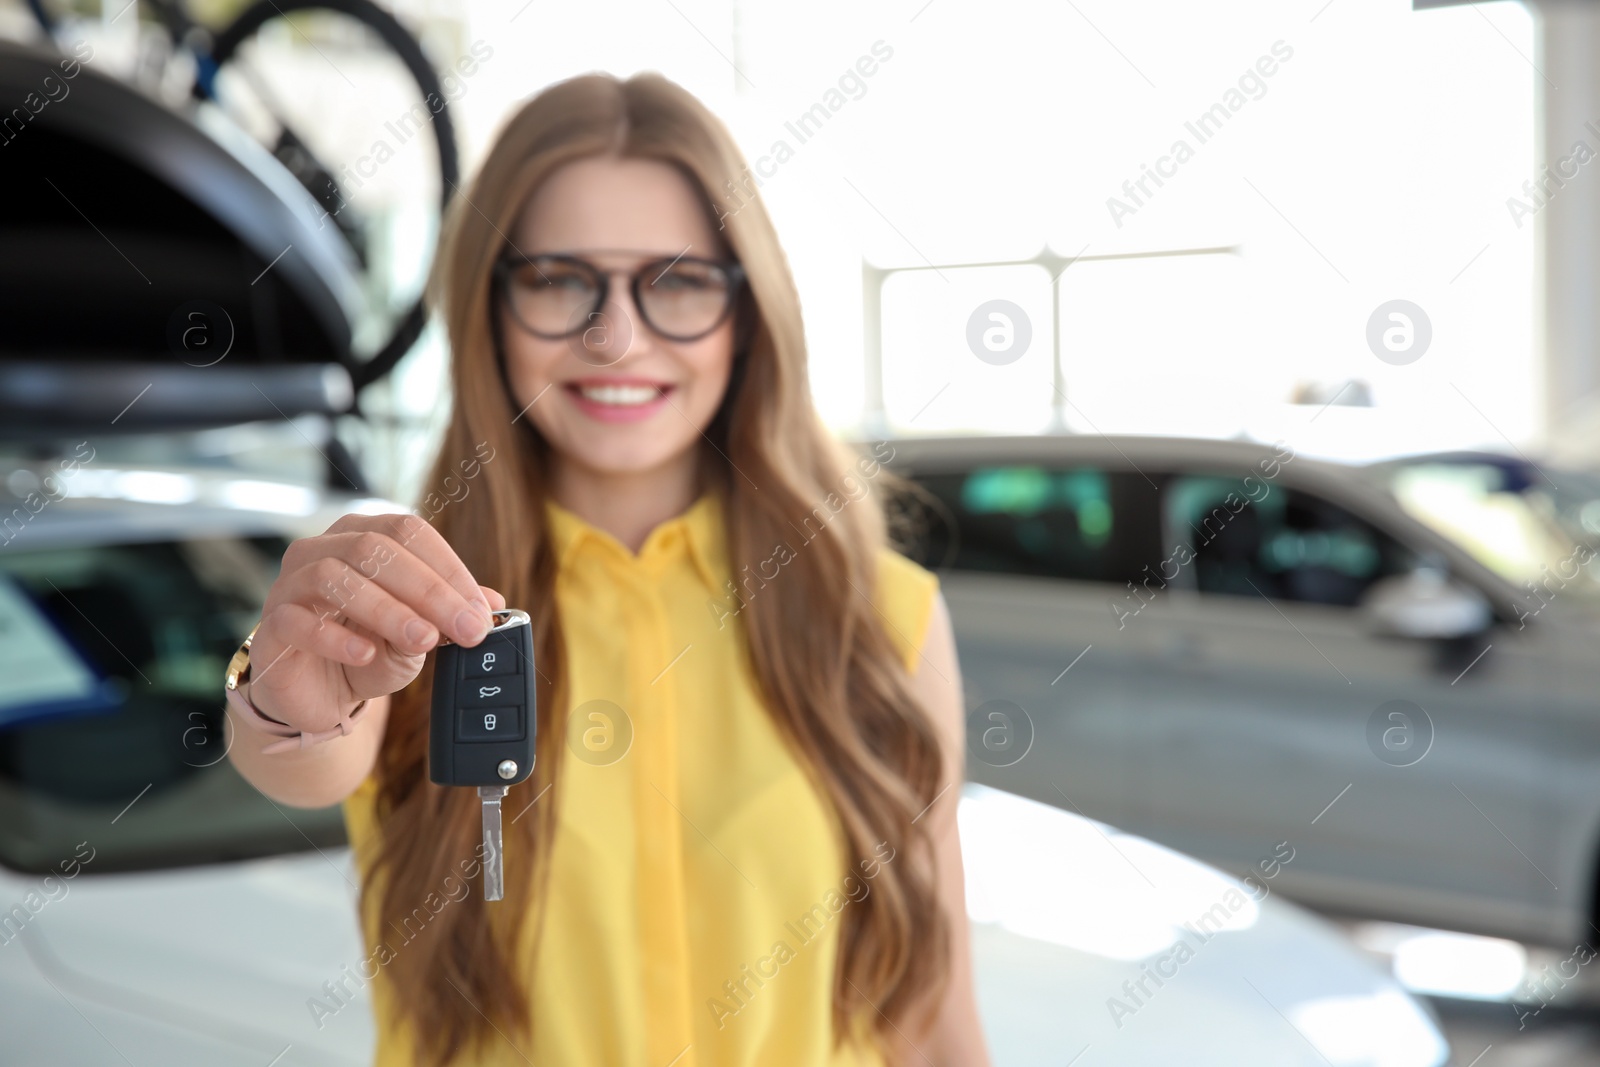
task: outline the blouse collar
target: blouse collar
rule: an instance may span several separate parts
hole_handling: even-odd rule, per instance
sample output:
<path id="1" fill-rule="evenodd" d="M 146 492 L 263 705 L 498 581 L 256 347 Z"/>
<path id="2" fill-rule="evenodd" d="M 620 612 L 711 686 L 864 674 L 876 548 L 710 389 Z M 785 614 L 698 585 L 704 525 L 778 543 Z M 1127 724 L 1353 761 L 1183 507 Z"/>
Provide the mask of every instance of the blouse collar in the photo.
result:
<path id="1" fill-rule="evenodd" d="M 595 526 L 549 498 L 545 500 L 546 517 L 559 569 L 567 571 L 580 550 L 593 551 L 624 566 L 654 571 L 686 550 L 710 592 L 720 594 L 728 578 L 728 569 L 722 504 L 715 491 L 707 490 L 686 510 L 652 529 L 636 555 L 610 533 Z"/>

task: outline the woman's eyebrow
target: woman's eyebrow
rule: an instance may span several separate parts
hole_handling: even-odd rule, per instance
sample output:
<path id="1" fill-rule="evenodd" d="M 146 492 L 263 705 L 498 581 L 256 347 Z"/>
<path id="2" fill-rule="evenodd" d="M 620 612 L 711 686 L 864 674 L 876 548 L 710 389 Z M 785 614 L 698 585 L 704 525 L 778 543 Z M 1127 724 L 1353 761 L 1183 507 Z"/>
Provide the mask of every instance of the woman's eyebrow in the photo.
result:
<path id="1" fill-rule="evenodd" d="M 531 257 L 546 255 L 630 255 L 650 260 L 677 258 L 687 256 L 696 257 L 702 254 L 696 252 L 695 244 L 691 243 L 686 248 L 653 250 L 639 249 L 595 248 L 566 248 L 529 251 L 521 254 Z"/>
<path id="2" fill-rule="evenodd" d="M 692 243 L 684 248 L 649 250 L 645 248 L 551 248 L 539 251 L 517 251 L 528 260 L 541 256 L 572 256 L 579 259 L 588 256 L 631 256 L 641 262 L 658 262 L 667 259 L 722 259 L 726 257 L 715 248 L 702 249 Z"/>

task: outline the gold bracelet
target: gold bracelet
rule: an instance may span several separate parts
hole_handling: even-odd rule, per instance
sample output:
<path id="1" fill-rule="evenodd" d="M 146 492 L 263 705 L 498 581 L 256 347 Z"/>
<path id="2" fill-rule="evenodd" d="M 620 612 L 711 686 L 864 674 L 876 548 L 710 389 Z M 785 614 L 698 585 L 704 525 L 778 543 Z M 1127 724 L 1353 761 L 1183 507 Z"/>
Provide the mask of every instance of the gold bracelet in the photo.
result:
<path id="1" fill-rule="evenodd" d="M 306 731 L 268 716 L 257 707 L 241 687 L 248 683 L 250 675 L 250 646 L 260 622 L 252 629 L 230 660 L 225 676 L 225 700 L 238 712 L 245 723 L 258 731 L 285 739 L 264 746 L 261 751 L 268 754 L 306 748 L 339 736 L 347 736 L 358 722 L 368 704 L 367 698 L 362 700 L 330 729 L 316 732 Z"/>

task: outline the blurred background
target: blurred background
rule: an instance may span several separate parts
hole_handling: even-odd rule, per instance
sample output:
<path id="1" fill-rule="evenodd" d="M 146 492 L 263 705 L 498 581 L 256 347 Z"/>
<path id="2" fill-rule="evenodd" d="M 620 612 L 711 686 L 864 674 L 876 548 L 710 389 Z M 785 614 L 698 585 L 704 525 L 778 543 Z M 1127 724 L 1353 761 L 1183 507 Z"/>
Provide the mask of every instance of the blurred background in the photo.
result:
<path id="1" fill-rule="evenodd" d="M 444 336 L 419 303 L 441 216 L 517 103 L 571 74 L 660 70 L 706 101 L 744 148 L 749 172 L 714 196 L 728 212 L 758 196 L 774 219 L 802 295 L 815 400 L 830 425 L 921 487 L 892 501 L 904 550 L 941 574 L 966 672 L 970 776 L 962 813 L 984 1017 L 997 1063 L 1600 1064 L 1593 940 L 1600 930 L 1600 323 L 1593 294 L 1600 275 L 1600 5 L 1582 0 L 1241 0 L 1228 4 L 915 0 L 884 4 L 661 0 L 574 5 L 466 0 L 4 0 L 0 14 L 0 673 L 0 906 L 0 1025 L 22 1036 L 0 1063 L 364 1063 L 371 1035 L 350 902 L 340 813 L 276 810 L 229 769 L 216 679 L 255 618 L 286 543 L 351 510 L 430 509 L 426 470 L 448 412 Z M 218 900 L 250 901 L 267 919 L 246 936 Z"/>

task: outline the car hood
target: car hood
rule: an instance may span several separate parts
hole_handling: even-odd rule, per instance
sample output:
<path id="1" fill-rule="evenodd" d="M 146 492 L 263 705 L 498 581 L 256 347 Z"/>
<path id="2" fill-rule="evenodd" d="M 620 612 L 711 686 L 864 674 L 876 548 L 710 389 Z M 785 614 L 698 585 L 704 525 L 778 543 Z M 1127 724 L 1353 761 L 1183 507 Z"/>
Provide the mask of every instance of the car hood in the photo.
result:
<path id="1" fill-rule="evenodd" d="M 995 1065 L 1133 1066 L 1271 1064 L 1277 1067 L 1438 1067 L 1449 1052 L 1427 1012 L 1354 948 L 1334 927 L 1258 888 L 1252 889 L 1183 855 L 1096 822 L 987 787 L 969 783 L 963 790 L 960 813 L 978 1000 Z M 61 1053 L 61 1033 L 89 1031 L 67 1009 L 133 1014 L 169 1036 L 168 1063 L 197 1062 L 191 1050 L 204 1041 L 207 1064 L 264 1064 L 292 1044 L 297 1064 L 367 1064 L 373 1039 L 369 986 L 358 977 L 362 954 L 355 910 L 356 880 L 347 849 L 148 874 L 81 877 L 39 911 L 16 942 L 0 946 L 0 1001 L 24 1011 L 27 1024 L 6 1026 L 24 1061 L 76 1064 Z M 35 881 L 0 872 L 0 901 L 22 899 Z"/>
<path id="2" fill-rule="evenodd" d="M 1060 809 L 978 784 L 966 785 L 959 815 L 980 1007 L 996 1064 L 1228 1067 L 1243 1063 L 1293 1067 L 1436 1067 L 1448 1060 L 1448 1047 L 1425 1009 L 1356 949 L 1334 926 L 1275 896 L 1265 874 L 1246 885 L 1181 853 Z M 1278 843 L 1263 842 L 1263 856 L 1273 856 Z"/>
<path id="3" fill-rule="evenodd" d="M 7 1062 L 75 1066 L 118 1062 L 117 1052 L 139 1063 L 262 1066 L 293 1046 L 293 1064 L 347 1067 L 370 1064 L 374 1037 L 370 1004 L 356 970 L 363 960 L 355 910 L 357 881 L 347 848 L 238 863 L 136 874 L 80 875 L 47 898 L 17 936 L 0 947 L 0 1003 L 5 1003 Z M 0 903 L 21 901 L 42 882 L 7 872 L 0 876 Z M 355 993 L 332 1001 L 324 983 L 342 983 Z M 313 998 L 335 1011 L 313 1012 Z"/>

